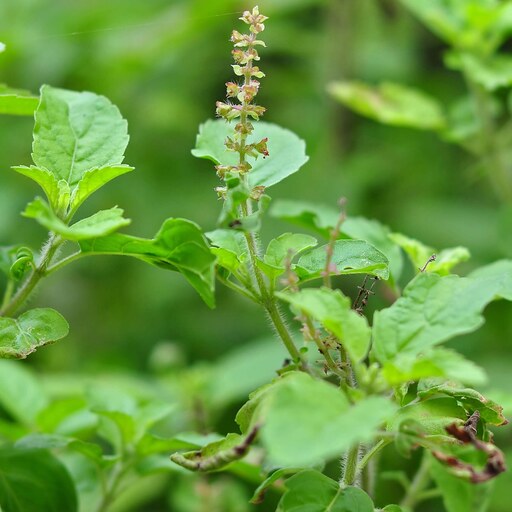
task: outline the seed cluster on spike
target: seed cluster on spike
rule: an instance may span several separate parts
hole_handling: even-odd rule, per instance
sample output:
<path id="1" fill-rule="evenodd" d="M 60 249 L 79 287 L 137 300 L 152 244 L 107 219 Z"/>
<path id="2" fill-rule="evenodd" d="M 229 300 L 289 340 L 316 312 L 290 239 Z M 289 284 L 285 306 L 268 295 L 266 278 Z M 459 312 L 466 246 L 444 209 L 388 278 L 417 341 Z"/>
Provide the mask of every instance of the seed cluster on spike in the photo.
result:
<path id="1" fill-rule="evenodd" d="M 249 25 L 249 34 L 243 34 L 235 30 L 233 31 L 230 39 L 234 47 L 232 54 L 235 64 L 231 66 L 236 76 L 244 79 L 240 82 L 231 81 L 226 83 L 227 102 L 217 101 L 216 106 L 216 114 L 227 121 L 238 120 L 234 128 L 235 133 L 233 138 L 228 137 L 225 142 L 226 149 L 238 153 L 240 157 L 238 165 L 216 165 L 217 175 L 224 180 L 228 174 L 244 175 L 250 171 L 251 165 L 246 161 L 246 157 L 256 158 L 260 155 L 268 157 L 267 137 L 255 143 L 247 143 L 247 138 L 252 132 L 254 128 L 251 120 L 257 121 L 267 109 L 253 102 L 258 93 L 260 84 L 257 79 L 264 78 L 264 73 L 254 63 L 260 60 L 256 47 L 261 46 L 265 47 L 265 43 L 258 39 L 258 35 L 265 29 L 264 21 L 269 18 L 259 13 L 257 5 L 252 11 L 245 11 L 240 19 Z M 263 193 L 260 187 L 251 194 L 252 199 L 258 199 Z M 223 190 L 220 186 L 217 190 L 221 196 Z"/>

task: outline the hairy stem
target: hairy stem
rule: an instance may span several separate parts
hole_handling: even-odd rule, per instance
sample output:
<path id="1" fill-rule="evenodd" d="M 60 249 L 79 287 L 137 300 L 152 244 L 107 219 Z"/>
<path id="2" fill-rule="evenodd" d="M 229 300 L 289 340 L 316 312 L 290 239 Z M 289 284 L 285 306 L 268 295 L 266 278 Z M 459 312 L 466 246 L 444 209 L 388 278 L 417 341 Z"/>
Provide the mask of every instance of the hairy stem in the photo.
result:
<path id="1" fill-rule="evenodd" d="M 43 247 L 38 265 L 34 268 L 21 286 L 8 302 L 4 305 L 0 311 L 0 316 L 12 316 L 26 301 L 41 279 L 47 275 L 47 270 L 50 263 L 58 248 L 62 245 L 63 241 L 57 234 L 50 233 L 48 240 Z"/>
<path id="2" fill-rule="evenodd" d="M 360 446 L 361 445 L 357 444 L 349 450 L 342 460 L 343 473 L 340 484 L 343 486 L 350 486 L 355 484 L 359 477 L 360 473 L 359 467 L 360 451 Z"/>

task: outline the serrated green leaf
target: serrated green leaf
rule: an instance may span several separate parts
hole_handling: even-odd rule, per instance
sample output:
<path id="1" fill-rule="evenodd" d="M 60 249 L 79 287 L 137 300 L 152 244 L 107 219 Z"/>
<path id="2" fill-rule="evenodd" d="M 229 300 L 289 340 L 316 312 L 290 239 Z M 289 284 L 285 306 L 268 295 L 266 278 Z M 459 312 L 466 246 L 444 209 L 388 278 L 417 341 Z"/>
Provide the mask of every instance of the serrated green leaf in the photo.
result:
<path id="1" fill-rule="evenodd" d="M 81 178 L 73 192 L 70 205 L 70 209 L 73 213 L 87 198 L 104 185 L 117 177 L 134 170 L 133 167 L 126 165 L 107 165 L 102 167 L 90 169 L 84 172 Z"/>
<path id="2" fill-rule="evenodd" d="M 431 457 L 430 473 L 436 483 L 442 494 L 444 504 L 447 512 L 485 512 L 491 496 L 493 482 L 481 483 L 477 485 L 468 481 L 453 475 L 447 470 L 443 464 Z"/>
<path id="3" fill-rule="evenodd" d="M 77 498 L 74 484 L 67 470 L 55 457 L 45 450 L 27 450 L 5 447 L 0 450 L 0 506 L 7 512 L 26 512 L 31 511 L 60 512 L 74 512 L 78 510 Z"/>
<path id="4" fill-rule="evenodd" d="M 403 262 L 402 254 L 399 248 L 390 240 L 389 235 L 391 231 L 388 227 L 375 220 L 368 219 L 361 217 L 348 217 L 341 226 L 342 235 L 354 239 L 364 240 L 372 245 L 381 252 L 388 258 L 389 262 L 390 279 L 396 282 L 399 278 L 402 272 Z"/>
<path id="5" fill-rule="evenodd" d="M 360 114 L 385 124 L 428 130 L 441 130 L 445 124 L 445 118 L 440 104 L 433 98 L 421 91 L 395 83 L 383 83 L 377 86 L 370 86 L 361 82 L 334 82 L 329 85 L 328 91 L 335 99 Z"/>
<path id="6" fill-rule="evenodd" d="M 350 274 L 368 274 L 373 275 L 381 279 L 387 280 L 389 276 L 389 262 L 385 255 L 367 242 L 360 240 L 337 240 L 333 246 L 333 252 L 331 263 L 335 265 L 337 269 L 337 274 L 343 275 Z M 301 256 L 295 268 L 296 273 L 302 280 L 306 280 L 321 277 L 325 269 L 327 254 L 326 250 L 327 246 L 323 245 Z"/>
<path id="7" fill-rule="evenodd" d="M 370 497 L 361 489 L 354 487 L 341 487 L 338 482 L 314 470 L 305 470 L 293 476 L 286 481 L 287 490 L 281 499 L 276 512 L 374 512 L 374 505 Z"/>
<path id="8" fill-rule="evenodd" d="M 503 408 L 493 401 L 488 399 L 473 389 L 460 387 L 450 382 L 440 382 L 437 380 L 424 380 L 419 383 L 417 395 L 422 399 L 440 395 L 452 397 L 456 399 L 466 410 L 469 415 L 478 410 L 483 421 L 489 424 L 499 426 L 509 423 L 503 415 Z"/>
<path id="9" fill-rule="evenodd" d="M 388 422 L 388 430 L 397 430 L 402 422 L 406 420 L 414 420 L 420 424 L 424 432 L 429 436 L 443 436 L 447 437 L 445 427 L 453 423 L 461 426 L 467 421 L 467 412 L 456 400 L 450 397 L 441 397 L 413 403 L 399 409 L 393 418 Z"/>
<path id="10" fill-rule="evenodd" d="M 471 332 L 481 326 L 484 320 L 481 313 L 488 303 L 499 297 L 508 298 L 512 297 L 512 262 L 504 261 L 482 269 L 466 278 L 461 278 L 454 275 L 440 276 L 436 274 L 420 273 L 406 287 L 403 295 L 390 307 L 375 313 L 373 331 L 373 352 L 380 362 L 392 360 L 399 354 L 416 355 L 432 347 L 458 335 Z"/>
<path id="11" fill-rule="evenodd" d="M 165 269 L 177 271 L 181 273 L 199 293 L 208 306 L 214 307 L 214 270 L 215 258 L 211 253 L 201 230 L 197 224 L 184 219 L 167 219 L 153 239 L 147 239 L 120 234 L 80 241 L 80 246 L 83 253 L 112 254 L 132 256 Z"/>
<path id="12" fill-rule="evenodd" d="M 267 275 L 271 278 L 275 278 L 284 272 L 287 258 L 293 259 L 298 254 L 317 245 L 317 240 L 309 235 L 288 233 L 285 233 L 270 241 L 263 259 L 264 266 Z"/>
<path id="13" fill-rule="evenodd" d="M 69 329 L 68 324 L 62 315 L 53 309 L 47 308 L 36 308 L 23 313 L 17 318 L 0 317 L 0 357 L 7 358 L 25 358 L 30 354 L 39 348 L 67 336 Z"/>
<path id="14" fill-rule="evenodd" d="M 11 169 L 31 179 L 41 186 L 49 202 L 55 210 L 57 209 L 59 193 L 58 179 L 47 169 L 34 166 L 26 167 L 28 166 L 15 166 Z"/>
<path id="15" fill-rule="evenodd" d="M 326 238 L 330 238 L 330 233 L 339 220 L 340 212 L 333 207 L 326 205 L 294 200 L 276 200 L 270 209 L 271 216 L 311 230 Z M 400 249 L 389 239 L 390 229 L 384 225 L 375 220 L 366 219 L 362 217 L 347 217 L 341 225 L 341 238 L 349 238 L 368 242 L 384 254 L 389 259 L 390 272 L 395 282 L 400 275 L 402 268 L 402 255 Z"/>
<path id="16" fill-rule="evenodd" d="M 366 355 L 370 345 L 371 330 L 366 319 L 351 309 L 351 301 L 338 290 L 323 288 L 316 289 L 308 288 L 295 293 L 285 292 L 276 292 L 276 296 L 292 305 L 298 312 L 303 311 L 312 318 L 322 324 L 326 330 L 335 335 L 342 343 L 353 362 L 360 362 Z"/>
<path id="17" fill-rule="evenodd" d="M 264 138 L 268 138 L 268 145 L 269 155 L 266 159 L 258 158 L 255 162 L 251 162 L 252 168 L 248 176 L 249 187 L 261 186 L 268 187 L 274 185 L 300 169 L 309 159 L 306 155 L 304 142 L 292 132 L 274 124 L 263 122 L 256 122 L 254 126 L 254 130 L 249 139 L 249 144 L 253 141 L 258 142 Z M 227 150 L 224 145 L 226 138 L 234 133 L 234 126 L 227 123 L 223 120 L 208 120 L 200 126 L 199 133 L 196 140 L 196 148 L 191 151 L 194 156 L 211 160 L 217 164 L 228 165 L 237 165 L 239 156 L 235 153 Z"/>
<path id="18" fill-rule="evenodd" d="M 260 438 L 268 453 L 270 460 L 277 465 L 290 467 L 306 466 L 340 454 L 356 443 L 369 441 L 381 423 L 393 414 L 394 406 L 389 400 L 379 397 L 372 397 L 362 400 L 352 407 L 340 390 L 328 383 L 316 380 L 303 372 L 290 372 L 262 391 L 259 396 L 254 397 L 254 406 L 251 420 L 252 424 L 262 424 Z M 250 412 L 246 407 L 244 414 L 246 418 Z M 239 423 L 242 419 L 239 414 L 236 419 Z"/>
<path id="19" fill-rule="evenodd" d="M 69 226 L 64 223 L 54 212 L 48 204 L 40 198 L 36 198 L 35 200 L 28 204 L 23 214 L 26 217 L 34 219 L 49 230 L 54 232 L 60 235 L 67 240 L 77 241 L 99 237 L 108 235 L 127 225 L 132 221 L 123 217 L 123 210 L 117 207 L 114 207 L 108 210 L 102 210 Z"/>
<path id="20" fill-rule="evenodd" d="M 26 426 L 32 426 L 37 416 L 48 405 L 48 398 L 40 383 L 34 376 L 27 366 L 22 366 L 20 362 L 0 360 L 0 403 L 2 407 L 16 422 Z"/>
<path id="21" fill-rule="evenodd" d="M 128 142 L 127 124 L 115 106 L 107 98 L 88 92 L 75 92 L 50 87 L 46 85 L 41 88 L 41 99 L 35 115 L 34 139 L 32 156 L 36 166 L 47 169 L 54 174 L 57 179 L 63 179 L 71 186 L 76 185 L 81 179 L 86 171 L 104 166 L 121 164 L 126 146 Z"/>
<path id="22" fill-rule="evenodd" d="M 401 247 L 409 257 L 416 270 L 422 269 L 428 260 L 435 254 L 436 259 L 428 264 L 426 272 L 436 273 L 440 275 L 448 275 L 453 267 L 469 259 L 470 255 L 469 251 L 464 247 L 457 247 L 445 249 L 439 252 L 432 248 L 414 239 L 399 233 L 394 233 L 389 235 L 391 240 Z"/>
<path id="23" fill-rule="evenodd" d="M 487 383 L 487 377 L 484 370 L 473 362 L 466 359 L 461 355 L 454 351 L 449 349 L 437 347 L 420 355 L 398 354 L 394 360 L 384 363 L 382 372 L 384 377 L 391 385 L 396 386 L 402 383 L 408 382 L 430 377 L 442 377 L 466 384 L 477 385 L 483 385 Z"/>

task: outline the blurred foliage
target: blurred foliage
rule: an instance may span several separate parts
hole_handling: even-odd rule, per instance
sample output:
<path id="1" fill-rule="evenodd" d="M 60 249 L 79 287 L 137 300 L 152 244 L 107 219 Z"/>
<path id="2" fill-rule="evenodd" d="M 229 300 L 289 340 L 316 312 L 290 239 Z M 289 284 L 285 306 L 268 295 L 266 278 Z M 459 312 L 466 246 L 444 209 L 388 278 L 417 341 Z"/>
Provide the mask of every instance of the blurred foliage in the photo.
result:
<path id="1" fill-rule="evenodd" d="M 273 198 L 300 199 L 334 205 L 341 195 L 348 199 L 348 213 L 376 219 L 433 247 L 467 246 L 473 256 L 466 268 L 512 255 L 512 210 L 497 203 L 480 165 L 460 148 L 448 145 L 431 133 L 383 126 L 352 114 L 329 97 L 326 87 L 331 80 L 404 83 L 450 103 L 462 95 L 465 87 L 460 77 L 442 64 L 443 43 L 421 25 L 397 0 L 261 0 L 258 5 L 273 20 L 265 34 L 268 48 L 262 51 L 267 77 L 262 82 L 261 103 L 268 107 L 267 120 L 289 128 L 306 140 L 310 160 L 302 171 L 274 189 Z M 250 5 L 237 0 L 3 0 L 0 4 L 0 38 L 7 46 L 0 58 L 0 82 L 36 93 L 42 83 L 77 90 L 89 90 L 112 99 L 129 123 L 130 143 L 125 160 L 137 169 L 90 200 L 89 213 L 112 205 L 113 196 L 136 221 L 130 230 L 135 236 L 151 237 L 164 217 L 190 217 L 207 231 L 215 229 L 219 208 L 213 188 L 218 183 L 211 163 L 190 156 L 198 125 L 214 115 L 215 101 L 224 97 L 224 82 L 231 77 L 228 39 L 236 14 Z M 166 426 L 168 432 L 185 428 L 227 431 L 232 410 L 283 361 L 278 347 L 253 342 L 269 329 L 255 305 L 238 300 L 230 291 L 219 290 L 215 312 L 208 309 L 180 275 L 163 274 L 138 262 L 104 258 L 93 263 L 87 260 L 51 277 L 32 304 L 46 304 L 59 309 L 70 322 L 72 332 L 65 342 L 37 353 L 26 363 L 44 372 L 49 393 L 59 397 L 59 390 L 80 394 L 87 375 L 110 374 L 109 387 L 116 380 L 142 394 L 156 384 L 148 374 L 158 375 L 162 398 L 189 397 L 184 410 L 195 410 L 196 417 L 172 416 L 178 425 Z M 145 479 L 132 491 L 142 502 L 127 498 L 116 510 L 241 511 L 257 509 L 247 504 L 251 488 L 224 475 L 220 478 L 179 474 Z M 31 119 L 0 116 L 0 244 L 15 244 L 20 233 L 37 248 L 45 233 L 17 214 L 36 191 L 35 186 L 8 169 L 13 164 L 30 164 Z M 481 330 L 458 339 L 453 346 L 487 369 L 490 376 L 489 396 L 510 403 L 509 352 L 512 324 L 509 304 L 495 303 L 487 309 L 487 322 Z M 510 473 L 497 479 L 490 512 L 508 511 Z M 379 481 L 378 492 L 384 502 L 396 501 L 402 491 L 392 483 Z M 389 470 L 410 469 L 414 465 L 385 451 L 381 461 Z M 268 219 L 263 231 L 268 238 L 287 229 L 284 222 Z M 510 430 L 500 433 L 498 442 L 510 448 Z M 439 510 L 439 503 L 422 507 L 423 512 Z M 352 295 L 359 280 L 353 279 L 347 293 Z M 240 369 L 231 381 L 225 373 Z M 269 496 L 268 511 L 275 497 Z M 230 382 L 239 383 L 236 392 Z"/>

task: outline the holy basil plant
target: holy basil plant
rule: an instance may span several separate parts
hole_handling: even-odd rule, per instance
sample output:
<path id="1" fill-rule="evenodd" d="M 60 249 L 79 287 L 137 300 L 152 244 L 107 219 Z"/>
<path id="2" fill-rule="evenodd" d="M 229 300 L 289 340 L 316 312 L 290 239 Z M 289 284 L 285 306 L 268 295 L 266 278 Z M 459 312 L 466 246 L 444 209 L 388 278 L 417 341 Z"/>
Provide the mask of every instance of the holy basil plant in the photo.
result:
<path id="1" fill-rule="evenodd" d="M 124 154 L 129 139 L 126 122 L 117 108 L 107 98 L 88 92 L 75 92 L 43 85 L 39 100 L 12 90 L 0 91 L 0 110 L 6 114 L 35 112 L 32 153 L 33 165 L 12 167 L 14 171 L 37 182 L 45 197 L 37 197 L 27 205 L 22 215 L 35 220 L 49 232 L 48 239 L 38 252 L 20 243 L 0 248 L 0 269 L 6 276 L 6 285 L 0 310 L 0 357 L 23 358 L 40 347 L 65 337 L 68 332 L 67 321 L 56 311 L 49 308 L 30 309 L 16 316 L 40 280 L 73 261 L 90 255 L 105 254 L 129 255 L 156 266 L 181 272 L 210 307 L 214 305 L 213 292 L 214 260 L 200 228 L 193 222 L 183 219 L 167 219 L 152 239 L 146 239 L 118 233 L 130 223 L 118 206 L 99 211 L 88 217 L 76 219 L 79 208 L 92 194 L 115 178 L 134 170 L 131 166 L 123 164 Z"/>
<path id="2" fill-rule="evenodd" d="M 309 230 L 309 234 L 286 232 L 262 247 L 259 231 L 270 202 L 267 189 L 297 171 L 307 160 L 304 143 L 290 131 L 258 120 L 266 110 L 254 101 L 264 74 L 256 64 L 260 59 L 258 48 L 266 46 L 259 38 L 267 18 L 255 8 L 240 18 L 249 26 L 249 33 L 232 32 L 235 81 L 226 83 L 228 101 L 216 103 L 218 119 L 201 125 L 193 155 L 214 161 L 221 184 L 216 191 L 223 204 L 216 231 L 206 233 L 216 259 L 216 279 L 264 308 L 288 355 L 272 380 L 254 391 L 235 417 L 239 430 L 196 450 L 173 453 L 171 461 L 192 471 L 227 471 L 242 458 L 261 469 L 263 480 L 253 495 L 253 503 L 260 503 L 270 491 L 282 494 L 276 512 L 298 511 L 339 512 L 410 511 L 423 500 L 441 495 L 447 512 L 483 511 L 491 480 L 505 469 L 503 454 L 493 442 L 492 428 L 507 424 L 501 407 L 470 387 L 485 384 L 485 371 L 443 343 L 482 326 L 484 308 L 495 299 L 512 300 L 512 261 L 504 260 L 474 271 L 464 277 L 452 273 L 458 264 L 469 259 L 469 252 L 461 246 L 438 251 L 373 221 L 346 215 L 344 200 L 339 209 L 300 201 L 278 201 L 270 207 L 270 215 Z M 333 92 L 342 99 L 351 93 L 363 112 L 394 124 L 410 124 L 427 129 L 441 129 L 445 122 L 438 108 L 426 97 L 389 85 L 381 89 L 388 101 L 378 108 L 369 101 L 372 91 L 339 86 Z M 404 473 L 399 476 L 405 487 L 401 504 L 383 504 L 374 489 L 380 451 L 388 445 L 405 458 L 422 449 L 423 455 L 412 484 Z M 377 291 L 382 291 L 384 306 L 369 319 L 365 307 Z M 338 288 L 348 289 L 344 277 L 359 275 L 362 282 L 352 299 Z M 290 308 L 301 334 L 287 325 L 283 319 L 282 308 Z M 341 459 L 341 471 L 338 476 L 326 462 Z"/>

